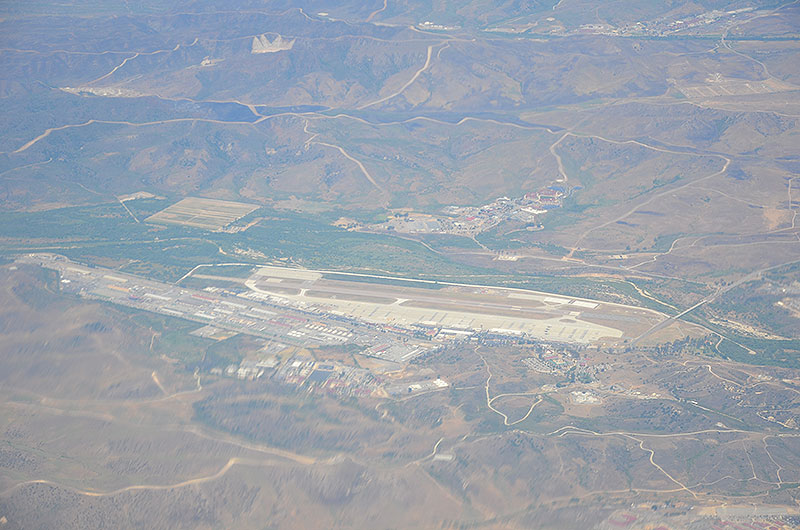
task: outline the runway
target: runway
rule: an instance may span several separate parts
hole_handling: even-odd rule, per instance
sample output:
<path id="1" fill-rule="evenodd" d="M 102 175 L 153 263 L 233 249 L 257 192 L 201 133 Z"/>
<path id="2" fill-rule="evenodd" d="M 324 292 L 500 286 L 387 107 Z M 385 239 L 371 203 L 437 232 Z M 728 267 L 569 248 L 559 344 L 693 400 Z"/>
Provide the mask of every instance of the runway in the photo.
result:
<path id="1" fill-rule="evenodd" d="M 537 338 L 580 343 L 612 341 L 633 337 L 662 319 L 659 313 L 645 309 L 533 291 L 495 287 L 427 283 L 420 287 L 396 286 L 358 278 L 354 281 L 326 278 L 323 272 L 269 266 L 260 268 L 244 283 L 251 290 L 303 303 L 372 323 L 406 327 L 416 325 L 435 327 L 453 331 L 463 330 L 496 332 L 511 335 L 526 334 Z"/>

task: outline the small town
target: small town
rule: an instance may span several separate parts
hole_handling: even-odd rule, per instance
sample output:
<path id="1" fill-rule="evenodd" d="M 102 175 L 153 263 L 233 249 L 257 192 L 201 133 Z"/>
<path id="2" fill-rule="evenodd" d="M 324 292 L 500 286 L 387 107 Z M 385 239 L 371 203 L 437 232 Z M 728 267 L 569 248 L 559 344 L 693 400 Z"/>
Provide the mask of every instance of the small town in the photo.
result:
<path id="1" fill-rule="evenodd" d="M 401 211 L 393 212 L 384 223 L 363 226 L 356 224 L 346 225 L 347 229 L 415 234 L 446 234 L 462 236 L 471 238 L 504 222 L 518 224 L 528 230 L 540 230 L 542 226 L 538 219 L 550 210 L 562 207 L 564 199 L 580 188 L 558 185 L 550 185 L 516 198 L 500 197 L 490 203 L 480 206 L 447 206 L 440 215 Z"/>

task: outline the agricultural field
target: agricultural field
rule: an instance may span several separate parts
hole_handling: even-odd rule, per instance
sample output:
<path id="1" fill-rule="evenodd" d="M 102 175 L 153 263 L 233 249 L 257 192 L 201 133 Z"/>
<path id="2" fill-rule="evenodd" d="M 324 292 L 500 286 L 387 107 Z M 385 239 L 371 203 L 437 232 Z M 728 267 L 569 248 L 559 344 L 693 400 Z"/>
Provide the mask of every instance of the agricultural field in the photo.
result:
<path id="1" fill-rule="evenodd" d="M 258 205 L 252 205 L 230 201 L 224 201 L 215 199 L 188 197 L 146 218 L 145 222 L 160 224 L 175 224 L 210 230 L 218 230 L 249 214 L 258 209 Z"/>

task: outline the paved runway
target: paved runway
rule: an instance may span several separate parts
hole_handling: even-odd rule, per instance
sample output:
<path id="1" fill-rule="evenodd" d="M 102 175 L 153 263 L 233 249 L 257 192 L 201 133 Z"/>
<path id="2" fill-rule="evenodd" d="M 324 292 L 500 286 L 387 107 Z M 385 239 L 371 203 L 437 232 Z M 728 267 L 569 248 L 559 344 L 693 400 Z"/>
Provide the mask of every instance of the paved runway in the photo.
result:
<path id="1" fill-rule="evenodd" d="M 660 314 L 649 310 L 551 294 L 494 287 L 455 285 L 438 285 L 433 288 L 396 286 L 364 281 L 326 280 L 321 272 L 265 266 L 252 275 L 245 284 L 251 289 L 339 312 L 372 323 L 406 326 L 417 324 L 460 330 L 495 331 L 510 334 L 526 334 L 544 339 L 586 343 L 630 337 L 660 320 Z"/>

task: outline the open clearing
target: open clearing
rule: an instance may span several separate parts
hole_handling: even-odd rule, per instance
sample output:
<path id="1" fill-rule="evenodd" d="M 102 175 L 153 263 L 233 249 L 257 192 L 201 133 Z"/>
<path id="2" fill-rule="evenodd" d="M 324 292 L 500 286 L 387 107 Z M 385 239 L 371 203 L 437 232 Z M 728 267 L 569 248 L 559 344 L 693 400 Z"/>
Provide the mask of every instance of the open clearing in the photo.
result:
<path id="1" fill-rule="evenodd" d="M 256 210 L 258 206 L 244 203 L 204 198 L 188 197 L 147 218 L 145 222 L 158 223 L 177 224 L 211 230 L 218 230 Z"/>
<path id="2" fill-rule="evenodd" d="M 685 86 L 678 86 L 679 90 L 688 98 L 692 99 L 712 97 L 733 96 L 738 96 L 758 94 L 769 94 L 796 90 L 799 88 L 773 79 L 761 81 L 738 80 L 732 79 L 722 79 L 718 80 L 711 80 L 705 84 L 701 85 Z"/>

